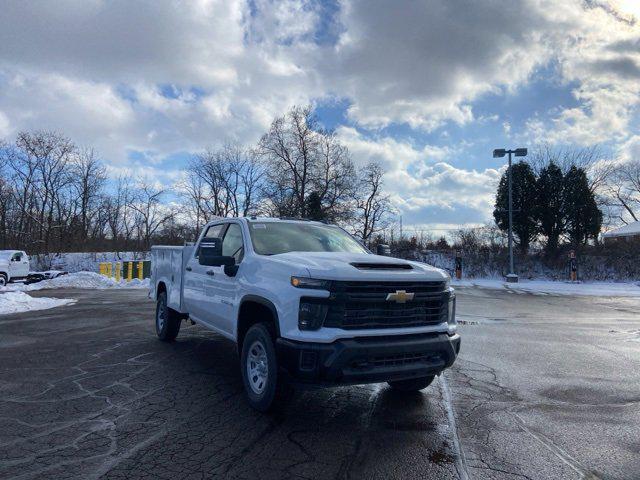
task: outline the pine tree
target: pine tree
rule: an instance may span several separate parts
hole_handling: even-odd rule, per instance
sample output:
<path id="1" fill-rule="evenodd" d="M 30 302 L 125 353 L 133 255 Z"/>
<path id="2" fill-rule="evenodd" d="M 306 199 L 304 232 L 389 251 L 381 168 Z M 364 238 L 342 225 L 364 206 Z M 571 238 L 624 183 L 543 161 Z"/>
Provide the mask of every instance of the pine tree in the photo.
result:
<path id="1" fill-rule="evenodd" d="M 598 209 L 594 195 L 590 189 L 586 173 L 584 169 L 572 166 L 565 176 L 564 179 L 565 210 L 566 214 L 566 233 L 574 247 L 585 244 L 588 239 L 597 237 L 600 231 L 602 222 L 602 212 Z"/>
<path id="2" fill-rule="evenodd" d="M 531 242 L 537 234 L 537 225 L 534 211 L 536 196 L 536 178 L 530 166 L 523 162 L 513 164 L 512 169 L 513 176 L 512 181 L 513 221 L 513 231 L 518 245 L 522 253 L 526 253 Z M 493 214 L 497 225 L 503 231 L 508 231 L 508 172 L 505 172 L 500 181 L 496 197 L 495 209 Z"/>
<path id="3" fill-rule="evenodd" d="M 565 232 L 566 224 L 566 215 L 565 196 L 564 189 L 565 185 L 563 173 L 555 163 L 551 163 L 542 169 L 536 183 L 535 218 L 537 219 L 540 233 L 546 237 L 546 252 L 553 255 L 557 250 L 561 235 Z"/>
<path id="4" fill-rule="evenodd" d="M 312 191 L 307 197 L 305 201 L 306 218 L 317 221 L 322 221 L 326 220 L 326 216 L 322 205 L 320 194 L 316 191 Z"/>

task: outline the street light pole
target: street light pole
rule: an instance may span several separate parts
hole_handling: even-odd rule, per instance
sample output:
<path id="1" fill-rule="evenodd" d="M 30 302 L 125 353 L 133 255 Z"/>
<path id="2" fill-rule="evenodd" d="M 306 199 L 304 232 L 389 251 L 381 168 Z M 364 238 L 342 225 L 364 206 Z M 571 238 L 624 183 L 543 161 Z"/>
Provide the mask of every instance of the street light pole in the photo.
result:
<path id="1" fill-rule="evenodd" d="M 513 249 L 513 217 L 512 194 L 512 153 L 517 157 L 523 157 L 527 155 L 527 148 L 518 148 L 514 150 L 500 149 L 495 149 L 493 152 L 493 158 L 501 158 L 508 154 L 508 170 L 507 174 L 508 178 L 508 239 L 509 261 L 509 272 L 506 277 L 507 282 L 518 283 L 518 276 L 515 272 L 514 266 Z"/>
<path id="2" fill-rule="evenodd" d="M 512 153 L 510 149 L 508 152 L 508 221 L 508 238 L 509 260 L 510 268 L 507 277 L 507 281 L 517 282 L 518 278 L 514 271 L 513 246 L 513 222 L 512 191 Z"/>

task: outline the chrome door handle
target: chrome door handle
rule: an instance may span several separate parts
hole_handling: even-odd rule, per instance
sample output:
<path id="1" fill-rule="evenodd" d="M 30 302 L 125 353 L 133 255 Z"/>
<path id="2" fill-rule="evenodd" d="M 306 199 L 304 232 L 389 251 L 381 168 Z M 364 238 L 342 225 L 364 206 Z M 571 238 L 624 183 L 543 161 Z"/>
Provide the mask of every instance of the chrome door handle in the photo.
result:
<path id="1" fill-rule="evenodd" d="M 192 271 L 192 267 L 188 266 L 184 269 L 187 271 Z"/>
<path id="2" fill-rule="evenodd" d="M 215 274 L 216 273 L 212 270 L 207 270 L 206 273 L 207 275 L 214 276 Z"/>

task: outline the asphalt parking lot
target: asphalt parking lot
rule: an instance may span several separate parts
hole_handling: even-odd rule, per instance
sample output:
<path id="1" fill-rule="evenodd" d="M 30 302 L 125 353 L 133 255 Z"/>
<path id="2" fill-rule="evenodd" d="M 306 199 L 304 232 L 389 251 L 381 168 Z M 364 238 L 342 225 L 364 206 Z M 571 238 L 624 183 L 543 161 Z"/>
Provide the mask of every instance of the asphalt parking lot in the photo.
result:
<path id="1" fill-rule="evenodd" d="M 49 310 L 0 317 L 0 478 L 248 478 L 358 478 L 441 479 L 589 478 L 640 479 L 640 299 L 626 299 L 520 294 L 467 287 L 458 291 L 458 310 L 463 338 L 462 351 L 454 368 L 419 395 L 400 397 L 383 384 L 299 392 L 283 410 L 267 415 L 256 413 L 244 401 L 234 346 L 217 335 L 195 325 L 183 328 L 175 344 L 156 341 L 153 324 L 153 304 L 142 290 L 59 290 L 35 292 L 31 295 L 77 298 L 77 304 Z"/>

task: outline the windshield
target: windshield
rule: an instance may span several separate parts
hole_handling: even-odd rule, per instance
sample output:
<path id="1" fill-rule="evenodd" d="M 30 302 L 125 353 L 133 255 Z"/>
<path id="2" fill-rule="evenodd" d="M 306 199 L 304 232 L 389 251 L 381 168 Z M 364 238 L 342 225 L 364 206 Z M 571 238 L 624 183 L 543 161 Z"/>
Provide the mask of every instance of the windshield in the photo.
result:
<path id="1" fill-rule="evenodd" d="M 276 222 L 266 222 L 264 223 L 250 223 L 250 234 L 255 252 L 264 255 L 272 255 L 296 251 L 301 252 L 337 252 L 370 253 L 352 237 L 339 227 L 306 223 Z"/>

